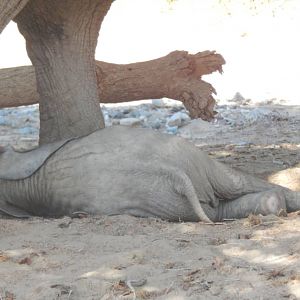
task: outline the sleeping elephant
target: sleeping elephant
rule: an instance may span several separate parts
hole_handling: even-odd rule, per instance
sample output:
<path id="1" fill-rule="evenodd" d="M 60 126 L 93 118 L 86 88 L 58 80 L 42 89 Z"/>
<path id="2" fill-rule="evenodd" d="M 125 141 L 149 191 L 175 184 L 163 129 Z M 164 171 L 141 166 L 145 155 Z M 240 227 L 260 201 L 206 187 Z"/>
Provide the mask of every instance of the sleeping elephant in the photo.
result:
<path id="1" fill-rule="evenodd" d="M 87 136 L 66 141 L 49 144 L 28 152 L 22 153 L 7 151 L 0 155 L 0 210 L 4 213 L 17 217 L 40 216 L 57 217 L 82 212 L 107 215 L 126 214 L 142 217 L 157 217 L 172 221 L 198 221 L 211 222 L 231 218 L 242 218 L 252 214 L 278 214 L 281 210 L 294 211 L 300 209 L 300 193 L 269 183 L 231 168 L 210 158 L 189 142 L 181 138 L 167 135 L 147 129 L 128 128 L 119 126 L 99 130 Z"/>

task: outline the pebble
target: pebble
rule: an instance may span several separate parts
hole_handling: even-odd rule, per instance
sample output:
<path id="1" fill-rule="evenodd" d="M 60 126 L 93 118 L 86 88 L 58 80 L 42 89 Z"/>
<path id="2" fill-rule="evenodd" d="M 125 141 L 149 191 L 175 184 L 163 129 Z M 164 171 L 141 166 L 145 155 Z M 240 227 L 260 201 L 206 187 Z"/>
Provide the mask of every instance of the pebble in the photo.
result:
<path id="1" fill-rule="evenodd" d="M 151 128 L 154 129 L 160 129 L 162 125 L 161 121 L 159 120 L 157 120 L 151 123 L 150 124 Z"/>
<path id="2" fill-rule="evenodd" d="M 112 119 L 112 125 L 120 125 L 120 120 L 116 119 Z"/>
<path id="3" fill-rule="evenodd" d="M 163 99 L 153 99 L 152 101 L 152 105 L 156 107 L 160 107 L 158 108 L 163 107 L 165 106 L 164 100 L 163 102 Z"/>
<path id="4" fill-rule="evenodd" d="M 187 123 L 189 120 L 190 122 L 190 117 L 185 113 L 181 112 L 177 112 L 171 116 L 168 120 L 167 122 L 167 126 L 171 127 L 175 126 L 180 127 Z"/>
<path id="5" fill-rule="evenodd" d="M 171 127 L 180 126 L 182 121 L 181 122 L 181 118 L 179 114 L 177 113 L 173 115 L 168 119 L 167 124 L 167 126 Z"/>
<path id="6" fill-rule="evenodd" d="M 137 126 L 141 124 L 141 120 L 137 118 L 122 118 L 124 119 L 120 119 L 119 123 L 121 124 L 119 125 L 128 126 Z"/>
<path id="7" fill-rule="evenodd" d="M 122 119 L 124 117 L 124 113 L 122 111 L 116 110 L 110 110 L 108 114 L 110 118 L 115 119 Z"/>
<path id="8" fill-rule="evenodd" d="M 178 126 L 166 126 L 166 132 L 170 134 L 177 134 L 178 130 Z"/>

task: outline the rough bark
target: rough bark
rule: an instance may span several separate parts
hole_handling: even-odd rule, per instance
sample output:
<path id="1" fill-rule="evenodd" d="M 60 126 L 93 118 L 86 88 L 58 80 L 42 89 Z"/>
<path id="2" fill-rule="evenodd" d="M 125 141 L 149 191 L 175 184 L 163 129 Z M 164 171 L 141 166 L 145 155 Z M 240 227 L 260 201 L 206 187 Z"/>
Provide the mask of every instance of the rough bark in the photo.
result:
<path id="1" fill-rule="evenodd" d="M 213 118 L 213 107 L 215 102 L 212 96 L 213 89 L 211 85 L 200 79 L 202 75 L 209 74 L 215 71 L 222 71 L 222 66 L 225 62 L 221 55 L 215 53 L 210 51 L 201 52 L 194 55 L 188 53 L 184 51 L 175 51 L 164 57 L 149 61 L 122 65 L 96 61 L 96 67 L 99 93 L 101 103 L 108 103 L 125 102 L 146 99 L 152 99 L 166 97 L 182 101 L 186 107 L 190 112 L 191 117 L 196 118 L 200 117 L 207 120 Z M 0 70 L 0 107 L 9 107 L 33 104 L 38 102 L 38 94 L 36 88 L 36 81 L 33 67 L 29 66 L 4 69 Z"/>
<path id="2" fill-rule="evenodd" d="M 217 70 L 222 72 L 222 66 L 225 62 L 221 55 L 216 54 L 211 51 L 200 52 L 194 55 L 189 54 L 184 51 L 175 51 L 164 57 L 146 62 L 135 63 L 127 65 L 120 65 L 101 62 L 96 62 L 97 68 L 98 87 L 101 92 L 101 102 L 121 102 L 133 100 L 151 99 L 166 97 L 182 101 L 190 113 L 193 118 L 199 117 L 205 120 L 213 119 L 214 114 L 213 109 L 215 101 L 211 94 L 216 92 L 212 86 L 201 79 L 202 75 L 209 74 Z"/>
<path id="3" fill-rule="evenodd" d="M 35 71 L 33 66 L 23 66 L 21 67 L 0 69 L 0 108 L 11 107 L 15 107 L 19 106 L 35 104 L 39 102 L 39 95 L 37 91 Z"/>
<path id="4" fill-rule="evenodd" d="M 40 116 L 40 144 L 48 143 L 77 136 L 82 136 L 104 127 L 104 120 L 99 105 L 99 98 L 94 59 L 94 54 L 99 30 L 103 19 L 110 7 L 112 0 L 88 0 L 84 1 L 78 0 L 31 0 L 18 15 L 15 19 L 21 32 L 26 40 L 27 51 L 35 69 L 37 86 L 37 90 L 39 94 Z"/>
<path id="5" fill-rule="evenodd" d="M 29 0 L 0 0 L 0 33 L 1 33 L 7 24 L 19 13 Z"/>

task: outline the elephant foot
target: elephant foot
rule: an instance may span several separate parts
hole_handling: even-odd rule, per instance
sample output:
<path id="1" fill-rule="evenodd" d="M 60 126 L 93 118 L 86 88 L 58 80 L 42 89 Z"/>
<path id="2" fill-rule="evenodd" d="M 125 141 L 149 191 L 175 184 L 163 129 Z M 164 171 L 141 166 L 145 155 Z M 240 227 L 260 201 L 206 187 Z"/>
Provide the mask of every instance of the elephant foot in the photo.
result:
<path id="1" fill-rule="evenodd" d="M 286 204 L 288 213 L 289 212 L 300 211 L 300 192 L 293 191 L 289 190 L 284 190 L 285 195 L 286 199 Z"/>
<path id="2" fill-rule="evenodd" d="M 279 190 L 271 191 L 273 190 L 261 193 L 262 195 L 259 196 L 261 202 L 258 206 L 257 211 L 253 213 L 258 214 L 266 215 L 271 214 L 278 215 L 282 210 L 286 210 L 286 200 L 283 191 Z"/>
<path id="3" fill-rule="evenodd" d="M 268 215 L 270 214 L 279 215 L 281 212 L 286 210 L 286 199 L 283 191 L 279 189 L 262 192 L 249 194 L 248 194 L 234 200 L 228 201 L 220 201 L 220 204 L 218 208 L 218 220 L 229 219 L 235 219 L 248 217 L 251 214 L 257 214 Z"/>

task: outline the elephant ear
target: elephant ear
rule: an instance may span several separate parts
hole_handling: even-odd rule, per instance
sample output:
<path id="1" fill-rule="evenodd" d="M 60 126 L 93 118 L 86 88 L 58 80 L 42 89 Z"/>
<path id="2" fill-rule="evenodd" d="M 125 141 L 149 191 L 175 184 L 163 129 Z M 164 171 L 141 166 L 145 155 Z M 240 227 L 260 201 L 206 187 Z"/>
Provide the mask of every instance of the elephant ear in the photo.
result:
<path id="1" fill-rule="evenodd" d="M 29 177 L 39 169 L 51 155 L 57 151 L 66 144 L 68 140 L 66 141 L 60 141 L 55 143 L 47 144 L 33 150 L 25 152 L 17 152 L 11 149 L 8 150 L 0 154 L 0 179 L 11 180 L 16 180 L 23 179 Z"/>
<path id="2" fill-rule="evenodd" d="M 18 218 L 27 218 L 32 217 L 32 215 L 22 209 L 19 208 L 9 204 L 0 200 L 0 217 L 3 215 Z"/>

